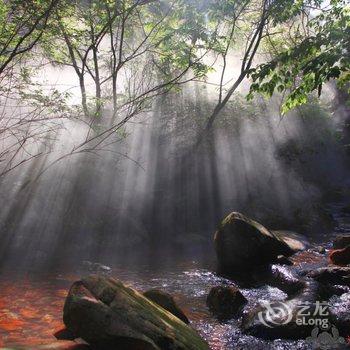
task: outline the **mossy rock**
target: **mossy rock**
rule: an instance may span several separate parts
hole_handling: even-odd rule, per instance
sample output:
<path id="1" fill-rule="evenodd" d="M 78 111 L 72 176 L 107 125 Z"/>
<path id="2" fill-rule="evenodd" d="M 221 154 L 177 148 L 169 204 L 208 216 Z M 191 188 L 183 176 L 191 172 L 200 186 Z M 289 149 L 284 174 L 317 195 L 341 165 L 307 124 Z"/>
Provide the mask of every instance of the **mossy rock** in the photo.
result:
<path id="1" fill-rule="evenodd" d="M 152 289 L 143 293 L 144 296 L 171 313 L 187 324 L 189 324 L 189 321 L 187 317 L 177 304 L 174 299 L 170 294 L 158 289 Z"/>
<path id="2" fill-rule="evenodd" d="M 126 286 L 121 282 L 112 278 L 92 275 L 74 283 L 70 290 L 65 303 L 63 319 L 67 329 L 90 344 L 100 349 L 117 348 L 121 350 L 129 350 L 133 349 L 144 350 L 165 350 L 169 349 L 180 350 L 209 350 L 207 343 L 198 335 L 196 331 L 166 310 L 151 301 L 135 290 Z"/>

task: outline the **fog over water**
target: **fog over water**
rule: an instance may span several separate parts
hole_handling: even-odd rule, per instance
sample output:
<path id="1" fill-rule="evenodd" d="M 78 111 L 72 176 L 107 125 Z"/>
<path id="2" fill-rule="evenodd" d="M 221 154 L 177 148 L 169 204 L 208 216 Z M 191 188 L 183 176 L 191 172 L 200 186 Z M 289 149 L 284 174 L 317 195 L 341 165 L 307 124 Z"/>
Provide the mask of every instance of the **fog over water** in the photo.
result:
<path id="1" fill-rule="evenodd" d="M 344 121 L 338 114 L 331 118 L 318 104 L 304 107 L 282 118 L 279 113 L 279 101 L 277 97 L 268 102 L 259 97 L 248 103 L 244 98 L 245 86 L 235 95 L 218 120 L 206 141 L 194 149 L 197 138 L 217 99 L 217 88 L 211 84 L 191 83 L 180 91 L 158 97 L 149 110 L 140 114 L 111 136 L 102 150 L 92 150 L 66 156 L 91 133 L 109 125 L 111 118 L 107 108 L 91 130 L 81 121 L 64 121 L 64 127 L 47 135 L 46 145 L 34 145 L 45 150 L 48 144 L 51 152 L 16 169 L 0 182 L 1 224 L 0 264 L 2 268 L 13 266 L 46 269 L 62 262 L 85 259 L 100 261 L 109 257 L 139 250 L 147 251 L 160 245 L 171 249 L 175 247 L 199 251 L 209 242 L 220 220 L 233 210 L 243 212 L 275 228 L 291 229 L 301 213 L 310 215 L 326 190 L 345 184 L 347 173 L 345 156 L 336 136 Z M 69 84 L 74 86 L 72 72 L 52 69 L 45 73 L 60 89 L 70 89 Z M 331 104 L 333 96 L 329 88 L 327 104 Z M 72 89 L 74 103 L 79 91 Z M 218 77 L 213 74 L 208 81 L 214 82 Z"/>

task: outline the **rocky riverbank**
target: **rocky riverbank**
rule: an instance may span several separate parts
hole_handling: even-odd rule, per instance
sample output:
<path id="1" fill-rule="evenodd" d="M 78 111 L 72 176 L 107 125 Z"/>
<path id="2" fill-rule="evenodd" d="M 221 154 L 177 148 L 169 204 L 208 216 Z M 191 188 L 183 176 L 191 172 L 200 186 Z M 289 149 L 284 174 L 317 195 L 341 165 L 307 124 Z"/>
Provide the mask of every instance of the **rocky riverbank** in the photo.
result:
<path id="1" fill-rule="evenodd" d="M 163 254 L 161 258 L 155 258 L 130 262 L 123 261 L 118 265 L 110 264 L 110 268 L 96 262 L 83 262 L 74 272 L 48 275 L 15 279 L 14 275 L 1 276 L 0 305 L 8 305 L 0 311 L 0 348 L 21 349 L 91 349 L 95 344 L 89 346 L 81 338 L 82 334 L 66 333 L 56 333 L 64 327 L 62 320 L 62 312 L 69 288 L 84 275 L 96 274 L 119 279 L 128 288 L 137 291 L 134 295 L 143 295 L 153 303 L 171 312 L 174 316 L 188 323 L 212 350 L 261 349 L 281 350 L 286 348 L 301 349 L 312 349 L 314 341 L 325 338 L 328 343 L 333 339 L 339 339 L 338 348 L 345 346 L 342 341 L 347 339 L 349 325 L 348 320 L 350 299 L 348 266 L 335 265 L 331 258 L 335 252 L 347 248 L 341 243 L 347 244 L 350 225 L 350 216 L 337 208 L 336 215 L 338 226 L 331 236 L 321 237 L 317 242 L 305 240 L 302 236 L 288 233 L 293 242 L 299 244 L 300 249 L 288 257 L 277 252 L 271 259 L 258 263 L 254 256 L 256 267 L 250 269 L 248 274 L 237 273 L 236 268 L 229 278 L 215 272 L 215 264 L 210 263 L 214 254 L 205 251 L 203 256 L 188 256 Z M 315 328 L 314 322 L 320 324 L 325 317 L 306 318 L 309 323 L 299 325 L 299 306 L 311 306 L 307 311 L 313 313 L 320 308 L 319 302 L 327 302 L 329 315 L 325 318 L 333 325 L 327 330 Z M 287 307 L 288 312 L 277 316 L 268 310 L 283 310 L 281 307 Z M 274 238 L 285 242 L 287 236 L 285 231 L 281 236 Z M 72 340 L 61 340 L 54 342 L 54 333 L 60 338 L 65 337 Z M 146 330 L 141 323 L 138 327 L 139 334 Z M 266 326 L 272 321 L 272 327 Z M 291 321 L 288 315 L 292 315 Z"/>
<path id="2" fill-rule="evenodd" d="M 231 213 L 222 223 L 216 233 L 214 239 L 218 262 L 218 272 L 229 277 L 236 285 L 216 285 L 209 291 L 206 302 L 209 310 L 218 320 L 225 321 L 233 320 L 238 323 L 242 333 L 267 340 L 282 339 L 307 340 L 311 343 L 317 341 L 321 333 L 326 342 L 337 341 L 336 345 L 346 346 L 346 340 L 350 333 L 350 318 L 345 310 L 350 311 L 350 268 L 350 235 L 338 235 L 328 250 L 322 246 L 310 248 L 311 244 L 303 236 L 287 231 L 272 231 L 255 221 L 239 213 Z M 209 347 L 192 329 L 184 324 L 189 322 L 187 316 L 178 306 L 171 295 L 161 290 L 147 292 L 142 295 L 133 289 L 125 287 L 122 283 L 107 277 L 91 277 L 75 282 L 71 288 L 64 307 L 64 319 L 68 334 L 67 339 L 82 339 L 90 344 L 92 348 L 111 349 L 117 345 L 122 349 L 158 350 L 179 349 L 204 349 Z M 282 299 L 249 302 L 238 288 L 252 288 L 267 286 L 279 289 L 286 297 Z M 321 262 L 317 269 L 298 264 L 301 255 L 306 253 L 318 255 Z M 340 298 L 342 302 L 334 303 L 335 298 Z"/>

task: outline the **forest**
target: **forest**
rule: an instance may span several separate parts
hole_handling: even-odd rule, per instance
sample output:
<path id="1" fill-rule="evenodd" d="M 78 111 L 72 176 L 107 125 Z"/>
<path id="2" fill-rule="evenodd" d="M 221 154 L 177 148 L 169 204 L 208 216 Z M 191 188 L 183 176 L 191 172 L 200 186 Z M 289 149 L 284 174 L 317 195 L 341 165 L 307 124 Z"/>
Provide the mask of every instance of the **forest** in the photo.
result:
<path id="1" fill-rule="evenodd" d="M 350 0 L 0 0 L 0 350 L 221 350 L 350 349 Z"/>

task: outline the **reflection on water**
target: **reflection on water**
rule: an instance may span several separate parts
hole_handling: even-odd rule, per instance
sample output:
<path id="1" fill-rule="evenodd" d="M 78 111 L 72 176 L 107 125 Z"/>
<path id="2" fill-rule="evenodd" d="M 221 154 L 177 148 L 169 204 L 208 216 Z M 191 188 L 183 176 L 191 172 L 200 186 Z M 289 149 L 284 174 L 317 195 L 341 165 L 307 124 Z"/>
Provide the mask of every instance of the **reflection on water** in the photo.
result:
<path id="1" fill-rule="evenodd" d="M 294 348 L 306 349 L 303 342 L 280 341 L 266 342 L 242 334 L 239 329 L 239 318 L 223 323 L 218 322 L 209 312 L 204 301 L 211 287 L 220 284 L 233 284 L 233 282 L 218 276 L 214 273 L 202 268 L 192 261 L 186 264 L 173 265 L 172 270 L 165 270 L 153 272 L 145 267 L 131 268 L 114 267 L 111 275 L 122 280 L 127 284 L 141 291 L 151 288 L 161 288 L 171 293 L 188 315 L 193 325 L 209 343 L 212 350 L 233 349 L 281 349 Z M 1 281 L 0 304 L 0 347 L 18 346 L 33 347 L 54 342 L 53 333 L 63 327 L 62 318 L 62 310 L 66 294 L 71 283 L 78 275 L 62 275 L 58 274 L 39 278 L 21 277 L 16 279 L 2 276 Z M 251 305 L 262 299 L 283 299 L 287 296 L 276 288 L 265 286 L 257 289 L 242 289 L 242 293 L 247 297 Z"/>
<path id="2" fill-rule="evenodd" d="M 61 327 L 62 323 L 61 319 L 62 309 L 69 282 L 54 279 L 42 281 L 29 279 L 30 278 L 15 280 L 3 277 L 0 283 L 1 287 L 0 296 L 0 343 L 1 347 L 13 345 L 35 345 L 44 344 L 54 341 L 53 332 Z"/>
<path id="3" fill-rule="evenodd" d="M 193 253 L 190 258 L 185 258 L 179 254 L 165 254 L 165 257 L 156 259 L 154 257 L 146 262 L 124 260 L 118 263 L 111 264 L 112 269 L 111 276 L 118 279 L 140 291 L 144 291 L 151 288 L 160 288 L 172 294 L 188 316 L 192 324 L 209 343 L 212 350 L 233 350 L 255 349 L 259 350 L 310 349 L 304 340 L 295 341 L 277 340 L 269 342 L 242 334 L 239 327 L 240 319 L 233 319 L 227 322 L 219 322 L 208 311 L 205 301 L 211 287 L 221 284 L 234 284 L 234 282 L 214 274 L 213 264 L 201 255 L 198 259 L 193 260 Z M 72 282 L 87 273 L 83 263 L 76 265 L 74 273 L 52 273 L 39 276 L 35 274 L 24 276 L 8 272 L 0 277 L 0 347 L 39 349 L 39 345 L 55 343 L 53 333 L 63 327 L 62 318 L 62 311 L 65 297 Z M 287 297 L 283 292 L 276 288 L 266 285 L 258 288 L 240 289 L 249 302 L 247 308 L 251 308 L 261 300 L 282 300 Z M 318 254 L 316 247 L 295 255 L 293 259 L 296 269 L 313 269 L 328 263 L 326 255 Z M 348 232 L 350 225 L 349 217 L 345 215 L 340 215 L 336 218 L 339 224 L 337 232 Z M 58 346 L 49 349 L 71 349 L 71 344 L 64 342 L 60 342 Z M 341 311 L 342 298 L 336 297 L 333 305 Z M 323 247 L 330 248 L 328 243 Z M 330 238 L 323 240 L 329 242 Z"/>

